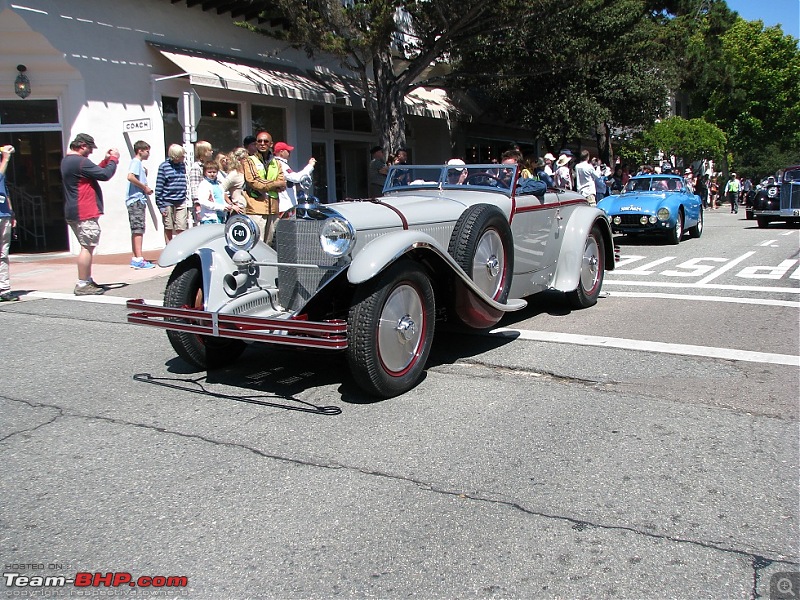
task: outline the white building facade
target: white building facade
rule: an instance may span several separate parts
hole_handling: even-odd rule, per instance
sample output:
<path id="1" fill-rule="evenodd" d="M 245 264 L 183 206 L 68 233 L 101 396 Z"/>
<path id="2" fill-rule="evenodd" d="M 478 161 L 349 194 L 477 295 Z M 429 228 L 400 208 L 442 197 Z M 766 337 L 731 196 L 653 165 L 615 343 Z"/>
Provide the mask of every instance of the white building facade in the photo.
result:
<path id="1" fill-rule="evenodd" d="M 324 201 L 366 196 L 369 149 L 378 141 L 360 97 L 334 59 L 313 61 L 284 43 L 237 26 L 231 17 L 165 0 L 21 0 L 17 2 L 0 1 L 0 144 L 13 144 L 17 149 L 6 174 L 19 222 L 19 241 L 12 244 L 12 252 L 51 251 L 77 252 L 79 248 L 64 219 L 59 165 L 71 139 L 79 132 L 91 134 L 99 147 L 90 158 L 99 163 L 108 148 L 118 148 L 122 156 L 116 176 L 102 184 L 106 212 L 100 221 L 103 232 L 98 254 L 130 252 L 130 233 L 125 201 L 128 185 L 126 175 L 135 142 L 141 139 L 152 145 L 147 165 L 151 187 L 169 144 L 184 142 L 184 130 L 178 122 L 178 107 L 184 93 L 193 90 L 201 100 L 197 139 L 210 141 L 215 150 L 226 152 L 240 145 L 244 136 L 264 130 L 295 147 L 289 164 L 298 169 L 313 155 L 317 160 L 313 192 Z M 417 90 L 407 99 L 408 146 L 414 163 L 440 163 L 450 158 L 452 139 L 452 106 L 441 90 Z M 165 246 L 161 226 L 148 217 L 143 249 L 156 250 Z M 23 100 L 14 93 L 19 64 L 30 81 L 31 94 Z"/>

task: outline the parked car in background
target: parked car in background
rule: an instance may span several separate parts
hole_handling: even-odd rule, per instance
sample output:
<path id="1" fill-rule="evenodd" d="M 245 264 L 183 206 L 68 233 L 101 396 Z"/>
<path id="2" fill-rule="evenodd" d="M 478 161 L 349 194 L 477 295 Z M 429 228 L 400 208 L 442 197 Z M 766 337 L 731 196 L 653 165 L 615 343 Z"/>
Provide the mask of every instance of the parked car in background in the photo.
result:
<path id="1" fill-rule="evenodd" d="M 800 165 L 786 167 L 780 176 L 772 179 L 758 191 L 753 201 L 753 215 L 757 221 L 759 228 L 764 228 L 774 221 L 781 221 L 789 223 L 800 222 Z"/>
<path id="2" fill-rule="evenodd" d="M 628 181 L 620 195 L 607 196 L 596 205 L 607 214 L 613 232 L 631 236 L 642 235 L 658 235 L 664 237 L 672 244 L 679 244 L 685 232 L 696 238 L 701 236 L 703 229 L 703 208 L 701 199 L 690 190 L 681 176 L 668 174 L 635 176 Z"/>
<path id="3" fill-rule="evenodd" d="M 517 165 L 397 166 L 389 170 L 382 197 L 320 205 L 312 198 L 303 199 L 293 214 L 278 221 L 275 249 L 258 240 L 258 229 L 248 217 L 237 214 L 224 225 L 203 225 L 174 238 L 159 257 L 159 266 L 173 268 L 161 307 L 130 300 L 128 322 L 165 328 L 174 350 L 189 363 L 204 369 L 237 360 L 249 341 L 345 352 L 356 383 L 372 396 L 389 397 L 406 392 L 421 379 L 438 320 L 477 331 L 494 326 L 506 313 L 526 307 L 525 297 L 547 290 L 561 290 L 572 307 L 583 308 L 596 304 L 606 270 L 615 267 L 612 237 L 606 216 L 577 193 L 531 187 L 532 180 L 518 179 Z"/>

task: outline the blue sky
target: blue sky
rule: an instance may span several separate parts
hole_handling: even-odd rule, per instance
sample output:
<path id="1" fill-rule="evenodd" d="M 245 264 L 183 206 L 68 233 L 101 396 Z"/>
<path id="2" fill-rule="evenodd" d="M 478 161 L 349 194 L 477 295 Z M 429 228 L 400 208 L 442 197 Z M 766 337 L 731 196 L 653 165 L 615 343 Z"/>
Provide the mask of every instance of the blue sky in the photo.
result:
<path id="1" fill-rule="evenodd" d="M 746 20 L 751 21 L 760 19 L 768 26 L 780 24 L 784 33 L 792 35 L 795 39 L 800 38 L 800 0 L 727 0 L 728 6 Z"/>

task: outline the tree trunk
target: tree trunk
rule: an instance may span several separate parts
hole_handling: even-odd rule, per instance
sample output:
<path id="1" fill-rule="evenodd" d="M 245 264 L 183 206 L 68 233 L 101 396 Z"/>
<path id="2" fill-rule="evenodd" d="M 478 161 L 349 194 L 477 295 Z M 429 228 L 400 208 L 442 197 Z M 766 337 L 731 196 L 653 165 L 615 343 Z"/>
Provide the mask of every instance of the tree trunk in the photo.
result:
<path id="1" fill-rule="evenodd" d="M 611 162 L 612 149 L 610 133 L 610 126 L 605 122 L 598 125 L 596 129 L 597 147 L 601 162 L 610 166 Z"/>
<path id="2" fill-rule="evenodd" d="M 380 144 L 387 153 L 393 153 L 406 145 L 405 130 L 404 98 L 406 90 L 401 88 L 393 71 L 393 61 L 391 51 L 377 53 L 373 60 L 374 80 L 376 84 L 373 97 L 368 100 L 367 107 L 373 126 L 373 130 L 380 133 Z"/>

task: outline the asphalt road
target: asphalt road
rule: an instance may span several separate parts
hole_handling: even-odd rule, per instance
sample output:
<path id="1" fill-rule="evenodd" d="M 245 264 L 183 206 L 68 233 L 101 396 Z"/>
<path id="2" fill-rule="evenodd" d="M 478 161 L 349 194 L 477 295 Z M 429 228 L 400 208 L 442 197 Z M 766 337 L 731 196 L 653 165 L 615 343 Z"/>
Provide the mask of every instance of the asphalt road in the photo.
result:
<path id="1" fill-rule="evenodd" d="M 0 306 L 3 336 L 2 415 L 2 556 L 5 574 L 75 577 L 77 572 L 187 577 L 186 588 L 36 587 L 4 574 L 6 597 L 109 595 L 138 597 L 243 598 L 419 597 L 425 598 L 782 598 L 800 590 L 798 466 L 798 229 L 757 229 L 742 218 L 716 213 L 709 216 L 704 237 L 670 247 L 644 240 L 620 240 L 624 264 L 605 281 L 608 295 L 590 310 L 569 311 L 551 294 L 501 324 L 506 331 L 480 337 L 439 333 L 424 381 L 405 396 L 377 403 L 363 397 L 349 378 L 341 356 L 251 347 L 236 367 L 208 374 L 192 372 L 173 352 L 163 332 L 126 324 L 122 306 L 44 298 Z M 127 287 L 124 293 L 158 299 L 164 278 Z"/>

